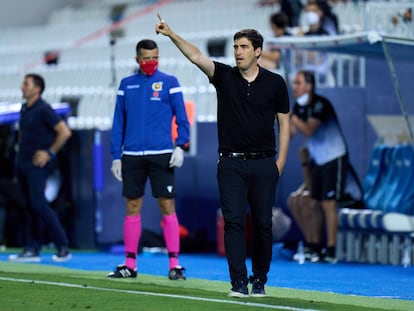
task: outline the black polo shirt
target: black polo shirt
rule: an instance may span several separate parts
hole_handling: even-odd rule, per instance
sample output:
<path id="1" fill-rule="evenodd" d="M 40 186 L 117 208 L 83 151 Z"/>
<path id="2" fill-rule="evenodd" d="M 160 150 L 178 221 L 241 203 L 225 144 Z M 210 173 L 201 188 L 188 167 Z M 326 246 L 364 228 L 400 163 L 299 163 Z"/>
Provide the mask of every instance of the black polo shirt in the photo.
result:
<path id="1" fill-rule="evenodd" d="M 54 128 L 61 120 L 49 104 L 42 99 L 38 99 L 32 106 L 28 107 L 24 103 L 22 106 L 19 124 L 19 154 L 18 159 L 21 161 L 32 161 L 34 154 L 37 150 L 47 150 L 52 144 L 55 138 L 56 133 Z"/>
<path id="2" fill-rule="evenodd" d="M 237 67 L 232 67 L 215 61 L 215 72 L 210 82 L 216 87 L 218 103 L 217 116 L 218 132 L 219 152 L 251 152 L 272 151 L 276 151 L 275 132 L 275 117 L 277 113 L 289 113 L 289 98 L 285 81 L 281 76 L 259 67 L 259 73 L 255 80 L 250 83 L 241 76 Z"/>

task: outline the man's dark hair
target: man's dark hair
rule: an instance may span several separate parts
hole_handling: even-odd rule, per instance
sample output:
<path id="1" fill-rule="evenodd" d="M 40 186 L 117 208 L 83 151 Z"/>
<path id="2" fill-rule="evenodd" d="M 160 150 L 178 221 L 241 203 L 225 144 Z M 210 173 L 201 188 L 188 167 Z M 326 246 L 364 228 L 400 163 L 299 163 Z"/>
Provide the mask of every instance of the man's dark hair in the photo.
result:
<path id="1" fill-rule="evenodd" d="M 305 82 L 308 83 L 312 85 L 312 92 L 316 91 L 315 90 L 315 77 L 313 72 L 308 70 L 301 70 L 297 73 L 301 73 L 304 77 Z"/>
<path id="2" fill-rule="evenodd" d="M 283 29 L 289 26 L 289 19 L 287 15 L 285 13 L 281 12 L 279 12 L 272 14 L 270 17 L 270 22 L 279 28 L 283 28 Z"/>
<path id="3" fill-rule="evenodd" d="M 262 50 L 263 46 L 263 37 L 257 30 L 253 29 L 244 29 L 235 33 L 233 39 L 234 41 L 244 37 L 248 39 L 252 44 L 255 50 L 260 47 Z"/>
<path id="4" fill-rule="evenodd" d="M 150 39 L 144 39 L 140 41 L 139 41 L 136 46 L 136 55 L 140 55 L 140 53 L 141 49 L 152 50 L 158 48 L 156 42 Z"/>
<path id="5" fill-rule="evenodd" d="M 42 94 L 45 88 L 45 82 L 42 76 L 39 75 L 34 73 L 30 73 L 25 75 L 25 78 L 32 78 L 33 80 L 34 85 L 40 88 L 40 94 Z"/>

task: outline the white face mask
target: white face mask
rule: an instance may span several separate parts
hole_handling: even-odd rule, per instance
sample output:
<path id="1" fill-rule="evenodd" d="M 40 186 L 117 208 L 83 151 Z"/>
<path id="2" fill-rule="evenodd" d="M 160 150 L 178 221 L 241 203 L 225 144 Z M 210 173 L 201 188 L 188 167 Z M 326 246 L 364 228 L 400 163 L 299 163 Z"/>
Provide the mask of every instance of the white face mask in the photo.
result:
<path id="1" fill-rule="evenodd" d="M 306 12 L 305 18 L 306 17 L 307 24 L 311 26 L 316 25 L 319 21 L 319 16 L 316 12 L 311 11 L 307 12 Z"/>
<path id="2" fill-rule="evenodd" d="M 304 94 L 298 98 L 297 97 L 296 102 L 300 105 L 298 106 L 302 106 L 302 107 L 307 105 L 309 100 L 309 95 L 310 94 L 306 93 Z"/>

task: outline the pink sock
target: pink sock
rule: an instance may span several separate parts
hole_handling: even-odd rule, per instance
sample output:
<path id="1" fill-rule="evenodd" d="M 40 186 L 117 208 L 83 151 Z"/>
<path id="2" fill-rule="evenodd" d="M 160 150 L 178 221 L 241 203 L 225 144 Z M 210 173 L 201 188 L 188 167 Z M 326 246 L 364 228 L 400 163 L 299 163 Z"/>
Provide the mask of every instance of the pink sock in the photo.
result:
<path id="1" fill-rule="evenodd" d="M 141 233 L 141 218 L 140 214 L 135 216 L 126 216 L 124 223 L 124 241 L 125 251 L 126 257 L 125 264 L 128 268 L 135 269 L 136 267 L 136 257 L 138 249 L 138 245 Z"/>
<path id="2" fill-rule="evenodd" d="M 166 245 L 169 257 L 169 268 L 171 269 L 178 266 L 178 257 L 180 244 L 179 235 L 179 225 L 177 217 L 175 213 L 174 214 L 163 217 L 164 229 L 163 227 L 164 238 Z"/>

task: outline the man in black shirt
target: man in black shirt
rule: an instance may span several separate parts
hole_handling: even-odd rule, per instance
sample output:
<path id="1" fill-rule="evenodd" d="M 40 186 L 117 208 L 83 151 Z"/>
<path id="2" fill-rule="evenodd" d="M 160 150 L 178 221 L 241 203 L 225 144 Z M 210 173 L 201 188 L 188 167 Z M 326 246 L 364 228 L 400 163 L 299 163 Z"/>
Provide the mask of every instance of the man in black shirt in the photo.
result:
<path id="1" fill-rule="evenodd" d="M 160 22 L 156 26 L 156 32 L 168 36 L 183 54 L 204 72 L 216 89 L 218 101 L 217 124 L 218 128 L 219 156 L 217 172 L 221 206 L 225 223 L 225 246 L 232 287 L 229 297 L 248 297 L 248 280 L 252 283 L 251 297 L 265 297 L 265 285 L 272 255 L 272 207 L 274 203 L 277 182 L 285 164 L 290 137 L 289 128 L 289 101 L 286 83 L 282 77 L 258 66 L 257 61 L 262 52 L 263 38 L 255 29 L 241 30 L 234 35 L 234 55 L 236 63 L 235 67 L 214 61 L 202 54 L 200 50 L 172 31 L 162 18 L 158 15 Z M 247 277 L 246 258 L 245 227 L 246 211 L 246 198 L 251 208 L 252 224 L 252 276 Z M 276 150 L 275 118 L 278 126 L 278 156 L 275 160 Z"/>

